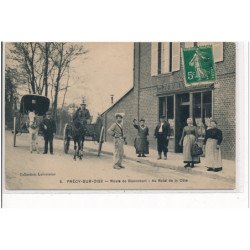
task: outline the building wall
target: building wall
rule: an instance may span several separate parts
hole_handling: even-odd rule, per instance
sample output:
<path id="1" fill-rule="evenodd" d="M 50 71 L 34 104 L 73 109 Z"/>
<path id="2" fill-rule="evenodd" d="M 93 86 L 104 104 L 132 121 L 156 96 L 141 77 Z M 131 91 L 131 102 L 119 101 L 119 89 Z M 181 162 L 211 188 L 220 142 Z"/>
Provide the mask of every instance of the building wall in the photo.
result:
<path id="1" fill-rule="evenodd" d="M 157 86 L 165 84 L 178 82 L 182 83 L 182 87 L 185 89 L 183 76 L 183 72 L 182 61 L 181 62 L 181 70 L 171 73 L 154 76 L 151 76 L 151 43 L 141 43 L 140 49 L 141 51 L 140 55 L 141 60 L 140 69 L 140 88 L 148 88 Z M 222 75 L 231 73 L 235 73 L 235 43 L 225 42 L 223 48 L 223 61 L 216 63 L 216 73 L 218 77 Z M 184 47 L 184 43 L 181 43 L 181 47 Z"/>
<path id="2" fill-rule="evenodd" d="M 236 137 L 235 133 L 236 129 L 236 123 L 235 116 L 236 118 L 235 107 L 235 75 L 229 75 L 222 78 L 217 82 L 219 82 L 218 87 L 214 89 L 213 102 L 213 115 L 214 119 L 218 122 L 218 127 L 222 130 L 223 134 L 223 141 L 221 145 L 222 151 L 222 158 L 235 159 L 235 153 Z"/>
<path id="3" fill-rule="evenodd" d="M 218 127 L 222 130 L 224 136 L 224 140 L 222 144 L 222 152 L 224 158 L 233 159 L 235 158 L 235 131 L 236 127 L 235 122 L 235 75 L 236 69 L 235 62 L 236 48 L 235 43 L 224 43 L 223 50 L 223 61 L 216 63 L 216 69 L 217 79 L 213 93 L 213 114 L 218 123 Z M 157 89 L 160 85 L 165 85 L 175 83 L 179 83 L 180 88 L 177 91 L 181 90 L 186 91 L 192 91 L 192 88 L 186 88 L 184 84 L 182 63 L 179 71 L 171 73 L 154 76 L 151 76 L 151 43 L 141 43 L 140 54 L 141 63 L 140 66 L 140 80 L 139 84 L 140 100 L 140 105 L 139 110 L 141 115 L 145 117 L 150 130 L 152 130 L 157 122 L 158 117 L 158 102 Z M 149 137 L 151 146 L 155 147 L 155 143 L 153 139 Z M 181 47 L 184 47 L 184 43 L 181 43 Z M 152 112 L 148 112 L 149 107 Z M 168 94 L 165 90 L 164 94 Z"/>
<path id="4" fill-rule="evenodd" d="M 150 148 L 156 148 L 156 143 L 153 135 L 155 126 L 158 123 L 159 111 L 158 105 L 160 92 L 159 91 L 159 87 L 177 83 L 177 89 L 170 91 L 173 93 L 180 90 L 185 92 L 192 91 L 192 88 L 186 88 L 184 84 L 182 63 L 179 71 L 161 75 L 151 76 L 151 43 L 134 43 L 134 89 L 104 114 L 107 128 L 115 121 L 114 114 L 117 112 L 125 112 L 124 123 L 124 130 L 129 144 L 133 145 L 134 139 L 136 135 L 136 131 L 132 125 L 133 118 L 145 118 L 150 134 L 149 136 Z M 235 144 L 236 140 L 235 133 L 236 128 L 235 117 L 235 77 L 236 69 L 235 62 L 236 48 L 235 43 L 224 43 L 223 50 L 223 61 L 216 63 L 216 69 L 217 79 L 214 85 L 213 94 L 213 115 L 218 123 L 218 127 L 222 130 L 224 138 L 222 145 L 223 158 L 231 159 L 235 159 Z M 174 148 L 173 141 L 171 141 L 169 148 L 172 152 Z M 167 95 L 168 91 L 164 90 L 163 95 Z M 106 140 L 111 141 L 111 139 L 108 135 Z M 183 47 L 185 43 L 181 43 L 181 47 Z"/>
<path id="5" fill-rule="evenodd" d="M 148 88 L 153 87 L 153 88 L 158 85 L 161 85 L 176 82 L 183 82 L 183 74 L 182 70 L 171 73 L 158 75 L 156 76 L 151 76 L 151 43 L 141 43 L 141 52 L 140 81 L 140 88 Z M 182 42 L 181 44 L 183 46 L 184 46 Z"/>

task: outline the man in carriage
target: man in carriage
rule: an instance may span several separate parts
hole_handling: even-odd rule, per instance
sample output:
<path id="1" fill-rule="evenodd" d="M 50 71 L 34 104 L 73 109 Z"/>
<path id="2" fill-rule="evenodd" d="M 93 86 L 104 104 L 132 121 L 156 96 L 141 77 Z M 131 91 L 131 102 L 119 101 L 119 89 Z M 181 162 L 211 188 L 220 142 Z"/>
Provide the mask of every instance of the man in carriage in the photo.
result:
<path id="1" fill-rule="evenodd" d="M 80 106 L 77 110 L 73 116 L 73 123 L 75 120 L 79 120 L 84 127 L 88 122 L 89 119 L 91 118 L 90 113 L 88 109 L 85 107 L 87 106 L 85 102 L 83 101 Z"/>

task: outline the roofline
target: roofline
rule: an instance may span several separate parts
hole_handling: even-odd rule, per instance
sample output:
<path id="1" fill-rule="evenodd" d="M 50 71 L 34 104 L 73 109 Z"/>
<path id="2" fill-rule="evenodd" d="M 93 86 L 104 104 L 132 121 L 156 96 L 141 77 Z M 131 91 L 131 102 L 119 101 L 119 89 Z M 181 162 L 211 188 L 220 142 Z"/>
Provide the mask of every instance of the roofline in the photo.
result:
<path id="1" fill-rule="evenodd" d="M 105 113 L 109 111 L 118 103 L 130 93 L 134 88 L 134 86 L 126 92 L 125 93 L 125 94 L 121 97 L 108 108 L 104 111 L 101 113 L 101 116 Z"/>

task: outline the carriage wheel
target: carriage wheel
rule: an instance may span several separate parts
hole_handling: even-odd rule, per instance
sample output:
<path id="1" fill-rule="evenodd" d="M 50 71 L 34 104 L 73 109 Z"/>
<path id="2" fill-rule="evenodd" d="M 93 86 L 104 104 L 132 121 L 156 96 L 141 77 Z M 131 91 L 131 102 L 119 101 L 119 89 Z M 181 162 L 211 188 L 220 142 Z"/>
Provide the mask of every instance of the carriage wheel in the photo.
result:
<path id="1" fill-rule="evenodd" d="M 16 137 L 17 133 L 16 128 L 16 116 L 14 116 L 13 129 L 13 146 L 16 147 Z"/>
<path id="2" fill-rule="evenodd" d="M 70 143 L 70 139 L 68 137 L 68 130 L 67 132 L 68 128 L 68 124 L 66 123 L 64 127 L 64 132 L 63 136 L 64 142 L 64 152 L 67 154 L 69 150 Z"/>
<path id="3" fill-rule="evenodd" d="M 99 157 L 101 152 L 103 141 L 104 131 L 104 127 L 102 126 L 99 139 L 98 151 L 98 155 Z"/>

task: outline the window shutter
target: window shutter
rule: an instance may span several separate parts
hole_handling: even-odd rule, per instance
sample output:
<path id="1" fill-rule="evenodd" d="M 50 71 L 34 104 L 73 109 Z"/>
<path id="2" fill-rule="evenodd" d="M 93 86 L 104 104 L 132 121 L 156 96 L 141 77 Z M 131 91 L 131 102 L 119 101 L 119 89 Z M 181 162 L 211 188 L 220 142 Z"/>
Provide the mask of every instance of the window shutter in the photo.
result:
<path id="1" fill-rule="evenodd" d="M 185 42 L 185 48 L 195 47 L 194 46 L 194 42 Z"/>
<path id="2" fill-rule="evenodd" d="M 198 42 L 197 45 L 200 46 L 212 45 L 214 43 L 210 42 Z"/>
<path id="3" fill-rule="evenodd" d="M 214 42 L 213 45 L 213 50 L 214 60 L 215 62 L 219 62 L 223 61 L 223 42 Z"/>
<path id="4" fill-rule="evenodd" d="M 198 46 L 212 45 L 213 47 L 213 49 L 214 63 L 223 61 L 223 42 L 201 42 L 197 44 L 199 45 Z"/>
<path id="5" fill-rule="evenodd" d="M 180 43 L 178 42 L 173 42 L 172 45 L 172 72 L 177 71 L 181 70 L 180 69 Z"/>
<path id="6" fill-rule="evenodd" d="M 156 42 L 152 42 L 151 45 L 151 76 L 156 76 L 158 73 L 158 43 Z"/>
<path id="7" fill-rule="evenodd" d="M 162 43 L 161 60 L 161 72 L 162 74 L 169 73 L 170 71 L 170 55 L 169 51 L 170 47 L 169 42 L 165 42 L 163 43 Z"/>

